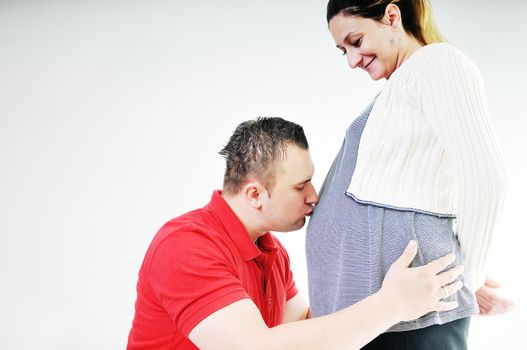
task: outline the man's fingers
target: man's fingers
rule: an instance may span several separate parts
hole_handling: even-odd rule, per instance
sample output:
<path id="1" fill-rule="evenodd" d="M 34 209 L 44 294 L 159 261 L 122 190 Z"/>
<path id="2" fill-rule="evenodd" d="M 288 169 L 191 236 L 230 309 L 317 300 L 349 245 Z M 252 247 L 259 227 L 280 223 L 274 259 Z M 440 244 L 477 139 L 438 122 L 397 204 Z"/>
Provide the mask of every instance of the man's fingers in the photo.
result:
<path id="1" fill-rule="evenodd" d="M 436 274 L 437 274 L 442 271 L 449 265 L 453 262 L 455 261 L 455 255 L 453 254 L 449 254 L 447 255 L 432 261 L 426 265 L 425 265 L 427 269 Z"/>
<path id="2" fill-rule="evenodd" d="M 401 256 L 392 264 L 400 267 L 408 267 L 411 263 L 415 257 L 417 253 L 417 244 L 415 240 L 411 240 L 408 244 Z"/>
<path id="3" fill-rule="evenodd" d="M 444 285 L 449 284 L 454 281 L 462 274 L 464 270 L 463 266 L 459 265 L 449 270 L 439 274 L 438 277 L 438 281 L 440 285 Z"/>
<path id="4" fill-rule="evenodd" d="M 460 281 L 458 281 L 451 284 L 447 285 L 446 285 L 440 288 L 440 295 L 439 299 L 444 299 L 456 293 L 463 287 L 463 283 Z"/>
<path id="5" fill-rule="evenodd" d="M 437 305 L 435 310 L 434 311 L 442 312 L 443 311 L 449 311 L 454 309 L 458 307 L 459 305 L 457 301 L 452 301 L 448 302 L 439 302 Z"/>

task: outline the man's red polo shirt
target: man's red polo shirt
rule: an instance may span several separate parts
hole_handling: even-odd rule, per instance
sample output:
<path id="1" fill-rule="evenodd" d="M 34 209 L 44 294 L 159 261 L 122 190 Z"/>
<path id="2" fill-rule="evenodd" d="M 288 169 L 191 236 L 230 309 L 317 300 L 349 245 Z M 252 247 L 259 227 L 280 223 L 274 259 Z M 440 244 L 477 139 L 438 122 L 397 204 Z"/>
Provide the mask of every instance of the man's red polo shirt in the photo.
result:
<path id="1" fill-rule="evenodd" d="M 258 239 L 258 248 L 254 243 L 237 217 L 221 196 L 221 191 L 215 191 L 209 204 L 202 208 L 185 214 L 166 223 L 155 236 L 146 253 L 139 275 L 134 321 L 128 339 L 128 349 L 198 349 L 188 338 L 189 332 L 203 319 L 220 309 L 244 298 L 249 298 L 257 305 L 266 324 L 270 327 L 280 324 L 283 319 L 286 301 L 295 296 L 297 291 L 290 268 L 289 258 L 284 248 L 272 234 L 268 233 Z"/>

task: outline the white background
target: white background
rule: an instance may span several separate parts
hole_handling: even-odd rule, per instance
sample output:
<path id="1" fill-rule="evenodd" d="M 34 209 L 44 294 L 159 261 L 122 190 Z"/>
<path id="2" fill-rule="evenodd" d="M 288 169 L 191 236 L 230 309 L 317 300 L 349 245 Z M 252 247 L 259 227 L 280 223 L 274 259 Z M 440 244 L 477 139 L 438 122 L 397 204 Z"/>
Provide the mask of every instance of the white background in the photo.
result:
<path id="1" fill-rule="evenodd" d="M 304 125 L 316 167 L 315 185 L 318 189 L 342 141 L 346 128 L 383 85 L 371 81 L 365 73 L 352 71 L 332 43 L 325 22 L 325 1 L 199 1 L 20 1 L 0 0 L 0 349 L 124 349 L 133 314 L 137 273 L 146 248 L 156 231 L 166 220 L 207 203 L 213 190 L 221 186 L 224 160 L 217 154 L 239 122 L 259 116 L 280 116 Z M 488 1 L 434 0 L 436 18 L 445 36 L 478 64 L 486 81 L 490 108 L 497 137 L 511 171 L 511 187 L 506 210 L 496 238 L 488 273 L 504 284 L 503 293 L 516 300 L 517 310 L 505 316 L 473 320 L 470 338 L 471 349 L 523 349 L 527 347 L 526 320 L 525 244 L 527 123 L 526 118 L 527 38 L 526 2 L 520 0 Z M 307 297 L 303 230 L 279 235 L 289 251 L 298 285 Z"/>

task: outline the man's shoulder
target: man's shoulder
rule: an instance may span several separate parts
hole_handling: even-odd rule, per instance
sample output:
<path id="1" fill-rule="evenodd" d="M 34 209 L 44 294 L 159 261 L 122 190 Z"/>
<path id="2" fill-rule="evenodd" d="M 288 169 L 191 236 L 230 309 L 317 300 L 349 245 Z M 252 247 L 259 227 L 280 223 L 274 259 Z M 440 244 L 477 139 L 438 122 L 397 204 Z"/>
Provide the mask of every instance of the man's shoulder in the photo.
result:
<path id="1" fill-rule="evenodd" d="M 202 250 L 205 252 L 215 248 L 221 239 L 222 235 L 221 228 L 215 219 L 214 215 L 209 208 L 205 207 L 188 212 L 168 221 L 162 225 L 152 240 L 147 251 L 146 258 L 153 258 L 161 252 L 165 252 L 174 257 L 174 259 L 179 259 L 188 253 L 195 250 L 194 248 Z"/>
<path id="2" fill-rule="evenodd" d="M 214 230 L 214 220 L 213 215 L 207 206 L 193 210 L 172 219 L 163 224 L 157 233 L 168 234 L 172 233 L 176 234 L 189 231 L 194 232 Z"/>

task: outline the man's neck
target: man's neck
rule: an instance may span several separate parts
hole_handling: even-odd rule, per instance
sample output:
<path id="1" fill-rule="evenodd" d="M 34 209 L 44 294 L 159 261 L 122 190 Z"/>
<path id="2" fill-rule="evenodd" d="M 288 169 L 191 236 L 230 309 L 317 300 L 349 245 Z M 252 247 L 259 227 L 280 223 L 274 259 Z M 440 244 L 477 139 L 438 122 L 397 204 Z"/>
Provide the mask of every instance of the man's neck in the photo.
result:
<path id="1" fill-rule="evenodd" d="M 255 216 L 255 209 L 248 206 L 240 196 L 234 195 L 226 195 L 222 192 L 222 197 L 226 202 L 235 214 L 242 224 L 247 232 L 251 240 L 254 242 L 260 237 L 264 235 L 268 231 L 259 225 L 258 220 Z"/>

